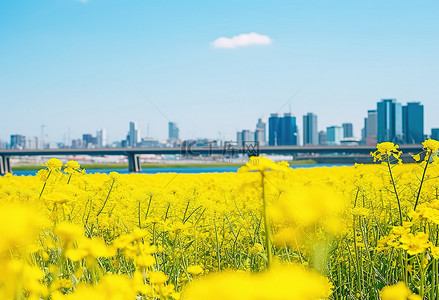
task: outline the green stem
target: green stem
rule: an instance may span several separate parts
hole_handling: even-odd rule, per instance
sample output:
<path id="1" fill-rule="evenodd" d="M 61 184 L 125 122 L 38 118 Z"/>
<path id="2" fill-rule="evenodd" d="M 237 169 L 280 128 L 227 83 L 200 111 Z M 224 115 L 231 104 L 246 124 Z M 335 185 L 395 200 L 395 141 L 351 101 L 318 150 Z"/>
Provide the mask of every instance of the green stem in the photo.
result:
<path id="1" fill-rule="evenodd" d="M 48 180 L 51 174 L 52 170 L 50 170 L 45 182 L 44 183 L 43 187 L 40 193 L 39 198 L 40 199 L 43 193 L 43 191 L 44 191 Z"/>
<path id="2" fill-rule="evenodd" d="M 430 152 L 426 161 L 425 161 L 426 163 L 424 168 L 422 177 L 419 189 L 417 195 L 416 202 L 415 200 L 414 210 L 416 210 L 416 206 L 417 207 L 421 192 L 421 191 L 423 184 L 427 168 L 428 168 L 428 164 L 432 155 L 432 154 L 431 150 Z"/>
<path id="3" fill-rule="evenodd" d="M 103 205 L 97 214 L 97 218 L 98 217 L 104 208 L 109 198 L 111 192 L 114 185 L 114 180 L 113 180 L 109 191 Z"/>
<path id="4" fill-rule="evenodd" d="M 261 172 L 261 178 L 262 192 L 263 204 L 264 224 L 266 236 L 265 245 L 266 243 L 267 259 L 267 263 L 269 268 L 272 263 L 272 256 L 273 256 L 272 252 L 271 239 L 272 239 L 271 234 L 271 230 L 270 228 L 268 215 L 267 208 L 267 202 L 265 194 L 265 186 L 264 182 L 265 174 L 264 172 Z"/>
<path id="5" fill-rule="evenodd" d="M 390 161 L 388 156 L 387 158 L 387 163 L 391 179 L 391 180 L 394 190 L 397 200 L 399 210 L 400 222 L 401 227 L 402 225 L 403 220 L 402 216 L 402 212 L 401 205 L 397 190 L 390 164 Z"/>

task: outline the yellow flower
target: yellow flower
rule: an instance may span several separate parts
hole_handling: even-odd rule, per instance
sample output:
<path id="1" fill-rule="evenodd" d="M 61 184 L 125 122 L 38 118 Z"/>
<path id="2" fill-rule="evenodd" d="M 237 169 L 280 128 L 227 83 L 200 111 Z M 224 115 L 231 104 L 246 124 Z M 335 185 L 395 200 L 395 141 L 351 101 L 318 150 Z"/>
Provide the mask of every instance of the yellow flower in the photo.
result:
<path id="1" fill-rule="evenodd" d="M 187 268 L 187 272 L 190 274 L 195 276 L 203 273 L 203 268 L 201 266 L 197 265 L 192 265 Z"/>
<path id="2" fill-rule="evenodd" d="M 400 157 L 402 153 L 403 152 L 398 150 L 399 146 L 394 144 L 393 142 L 383 142 L 378 144 L 377 145 L 377 149 L 375 152 L 371 152 L 370 155 L 374 158 L 374 162 L 378 160 L 379 161 L 387 161 L 392 156 L 399 162 L 397 163 L 401 163 L 401 161 Z"/>
<path id="3" fill-rule="evenodd" d="M 404 282 L 400 282 L 396 284 L 391 286 L 387 286 L 382 289 L 380 293 L 381 299 L 384 300 L 417 300 L 421 300 L 421 297 L 417 295 L 411 293 L 410 289 L 406 286 Z"/>
<path id="4" fill-rule="evenodd" d="M 272 300 L 295 299 L 323 299 L 329 297 L 332 292 L 332 284 L 325 278 L 311 271 L 307 271 L 301 266 L 292 265 L 288 266 L 275 265 L 272 269 L 262 273 L 253 275 L 237 271 L 233 272 L 229 271 L 204 277 L 186 286 L 182 294 L 184 300 L 190 300 L 207 299 L 214 300 L 218 299 L 239 300 Z"/>
<path id="5" fill-rule="evenodd" d="M 60 170 L 63 165 L 62 161 L 56 158 L 50 158 L 48 162 L 42 165 L 42 166 L 47 168 L 51 171 L 56 170 Z"/>
<path id="6" fill-rule="evenodd" d="M 238 173 L 242 173 L 252 171 L 256 171 L 263 172 L 269 170 L 287 171 L 290 170 L 288 166 L 288 163 L 284 161 L 279 163 L 276 163 L 269 159 L 264 157 L 252 156 L 246 164 L 245 166 L 241 167 L 238 171 Z"/>
<path id="7" fill-rule="evenodd" d="M 400 240 L 402 249 L 407 250 L 407 254 L 414 255 L 419 254 L 424 252 L 430 245 L 430 243 L 426 234 L 422 232 L 418 232 L 414 237 L 414 235 L 410 233 L 410 234 L 403 235 Z"/>
<path id="8" fill-rule="evenodd" d="M 65 167 L 64 171 L 69 174 L 71 174 L 75 171 L 81 168 L 78 162 L 77 161 L 69 160 L 65 165 Z"/>
<path id="9" fill-rule="evenodd" d="M 427 139 L 422 143 L 424 147 L 423 147 L 427 152 L 428 153 L 434 153 L 438 151 L 439 149 L 439 141 L 432 139 Z"/>
<path id="10" fill-rule="evenodd" d="M 152 284 L 165 284 L 169 277 L 162 272 L 158 271 L 154 271 L 150 273 L 149 274 L 149 282 Z"/>

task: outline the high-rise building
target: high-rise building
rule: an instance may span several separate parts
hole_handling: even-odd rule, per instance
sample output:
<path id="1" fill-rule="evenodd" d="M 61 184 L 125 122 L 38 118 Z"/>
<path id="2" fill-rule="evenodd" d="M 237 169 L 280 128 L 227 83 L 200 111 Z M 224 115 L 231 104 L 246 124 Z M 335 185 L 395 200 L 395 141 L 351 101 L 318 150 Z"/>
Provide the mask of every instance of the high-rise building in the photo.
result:
<path id="1" fill-rule="evenodd" d="M 351 123 L 344 123 L 342 124 L 343 132 L 343 138 L 352 138 L 353 136 L 353 124 Z"/>
<path id="2" fill-rule="evenodd" d="M 271 115 L 269 119 L 269 146 L 274 146 L 279 145 L 279 142 L 281 138 L 279 134 L 280 134 L 281 129 L 280 122 L 281 124 L 281 119 L 280 115 L 276 113 L 277 114 L 271 114 Z"/>
<path id="3" fill-rule="evenodd" d="M 331 146 L 336 145 L 340 145 L 341 141 L 343 137 L 343 128 L 340 126 L 331 126 L 326 128 L 328 129 L 326 130 L 327 134 L 326 138 L 327 140 L 327 145 Z"/>
<path id="4" fill-rule="evenodd" d="M 377 103 L 377 142 L 379 143 L 387 141 L 391 141 L 397 143 L 401 143 L 403 139 L 402 112 L 402 108 L 401 104 L 394 99 L 382 99 L 382 101 Z"/>
<path id="5" fill-rule="evenodd" d="M 430 138 L 432 139 L 439 140 L 439 128 L 432 128 L 431 130 L 431 134 Z"/>
<path id="6" fill-rule="evenodd" d="M 278 114 L 272 114 L 269 120 L 269 146 L 282 145 L 297 145 L 298 136 L 297 132 L 296 117 L 292 116 L 291 113 L 285 113 L 283 117 Z"/>
<path id="7" fill-rule="evenodd" d="M 303 116 L 303 145 L 317 145 L 319 142 L 317 123 L 317 117 L 316 115 L 312 113 L 307 113 L 309 114 Z"/>
<path id="8" fill-rule="evenodd" d="M 421 144 L 424 140 L 424 107 L 418 102 L 410 102 L 405 106 L 403 106 L 403 128 L 404 142 L 408 144 Z"/>
<path id="9" fill-rule="evenodd" d="M 367 145 L 376 145 L 377 143 L 377 111 L 375 110 L 368 110 L 368 114 L 366 118 L 365 119 L 365 125 L 363 133 L 363 138 L 365 141 Z"/>
<path id="10" fill-rule="evenodd" d="M 255 132 L 248 130 L 237 131 L 237 145 L 238 147 L 242 147 L 244 144 L 253 143 L 251 144 L 255 143 Z"/>
<path id="11" fill-rule="evenodd" d="M 237 146 L 240 147 L 243 145 L 242 132 L 243 131 L 238 131 L 237 134 Z"/>
<path id="12" fill-rule="evenodd" d="M 92 136 L 91 134 L 83 134 L 82 139 L 82 144 L 84 148 L 94 148 L 97 144 L 97 138 Z"/>
<path id="13" fill-rule="evenodd" d="M 297 132 L 296 117 L 292 116 L 291 113 L 285 113 L 283 118 L 281 118 L 281 122 L 280 135 L 281 139 L 279 143 L 278 141 L 278 145 L 297 145 Z"/>
<path id="14" fill-rule="evenodd" d="M 107 146 L 107 140 L 106 133 L 106 129 L 100 129 L 102 130 L 98 130 L 96 135 L 97 145 L 98 148 L 102 148 Z"/>
<path id="15" fill-rule="evenodd" d="M 320 130 L 318 136 L 319 140 L 319 145 L 327 145 L 327 135 L 326 131 L 322 130 L 321 132 Z"/>
<path id="16" fill-rule="evenodd" d="M 137 123 L 135 122 L 130 122 L 129 127 L 129 132 L 127 136 L 127 146 L 132 147 L 136 147 L 139 142 L 139 135 L 140 137 L 139 131 L 137 127 Z"/>
<path id="17" fill-rule="evenodd" d="M 174 122 L 169 122 L 168 125 L 168 136 L 169 140 L 178 140 L 179 138 L 179 130 L 176 123 Z"/>
<path id="18" fill-rule="evenodd" d="M 255 139 L 259 144 L 259 146 L 265 146 L 266 142 L 266 122 L 265 122 L 260 118 L 259 117 L 257 124 L 256 123 Z"/>
<path id="19" fill-rule="evenodd" d="M 26 137 L 22 135 L 16 134 L 10 136 L 10 148 L 13 149 L 25 149 Z"/>

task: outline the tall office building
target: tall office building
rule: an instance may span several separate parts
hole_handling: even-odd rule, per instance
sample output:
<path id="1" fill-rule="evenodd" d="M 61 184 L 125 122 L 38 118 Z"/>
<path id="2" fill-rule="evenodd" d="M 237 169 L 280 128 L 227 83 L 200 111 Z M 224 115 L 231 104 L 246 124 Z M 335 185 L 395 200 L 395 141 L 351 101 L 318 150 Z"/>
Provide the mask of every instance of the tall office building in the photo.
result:
<path id="1" fill-rule="evenodd" d="M 279 141 L 281 138 L 279 135 L 281 127 L 280 124 L 280 119 L 281 119 L 280 115 L 276 113 L 277 114 L 271 114 L 270 118 L 269 119 L 269 146 L 274 146 L 279 145 Z"/>
<path id="2" fill-rule="evenodd" d="M 102 130 L 98 130 L 96 135 L 97 143 L 97 147 L 100 148 L 106 147 L 107 143 L 106 130 L 104 129 L 100 129 Z"/>
<path id="3" fill-rule="evenodd" d="M 366 118 L 365 119 L 365 126 L 363 132 L 363 138 L 365 141 L 367 145 L 371 145 L 373 146 L 377 144 L 377 111 L 375 110 L 368 110 L 368 114 Z"/>
<path id="4" fill-rule="evenodd" d="M 96 138 L 95 140 L 91 134 L 83 134 L 82 137 L 82 146 L 85 148 L 92 148 L 95 143 Z"/>
<path id="5" fill-rule="evenodd" d="M 168 136 L 169 140 L 178 140 L 179 138 L 179 130 L 176 123 L 174 122 L 169 122 L 168 125 Z"/>
<path id="6" fill-rule="evenodd" d="M 256 125 L 255 137 L 255 141 L 258 141 L 260 146 L 264 146 L 266 143 L 266 122 L 264 122 L 260 117 Z"/>
<path id="7" fill-rule="evenodd" d="M 418 102 L 410 102 L 405 106 L 403 106 L 403 128 L 404 142 L 408 144 L 421 144 L 424 140 L 424 107 Z"/>
<path id="8" fill-rule="evenodd" d="M 237 131 L 237 145 L 238 147 L 242 147 L 244 144 L 253 143 L 251 144 L 255 143 L 255 132 L 248 130 Z"/>
<path id="9" fill-rule="evenodd" d="M 319 131 L 318 135 L 319 141 L 319 145 L 327 145 L 327 132 L 323 130 Z"/>
<path id="10" fill-rule="evenodd" d="M 26 137 L 22 135 L 16 134 L 10 136 L 10 148 L 13 149 L 25 149 Z"/>
<path id="11" fill-rule="evenodd" d="M 352 138 L 353 136 L 353 124 L 351 123 L 344 123 L 342 124 L 343 132 L 343 138 Z"/>
<path id="12" fill-rule="evenodd" d="M 283 117 L 278 114 L 271 114 L 269 121 L 269 146 L 282 145 L 297 145 L 298 136 L 297 129 L 296 121 L 296 117 L 292 116 L 291 113 L 285 113 Z"/>
<path id="13" fill-rule="evenodd" d="M 432 128 L 431 130 L 431 134 L 430 138 L 432 139 L 439 140 L 439 128 Z"/>
<path id="14" fill-rule="evenodd" d="M 326 142 L 328 146 L 340 145 L 341 141 L 343 138 L 343 128 L 340 126 L 331 126 L 326 128 L 328 129 L 326 130 L 327 134 L 326 138 L 327 138 Z"/>
<path id="15" fill-rule="evenodd" d="M 137 127 L 137 123 L 135 122 L 130 122 L 129 125 L 129 132 L 127 136 L 127 146 L 134 147 L 136 147 L 140 140 L 139 137 L 140 136 L 139 131 Z"/>
<path id="16" fill-rule="evenodd" d="M 281 118 L 281 125 L 280 132 L 279 136 L 281 137 L 280 143 L 277 144 L 280 145 L 297 145 L 297 132 L 296 117 L 292 116 L 291 113 L 285 113 L 283 118 Z"/>
<path id="17" fill-rule="evenodd" d="M 402 108 L 401 104 L 394 99 L 382 99 L 382 101 L 377 103 L 377 142 L 379 143 L 389 141 L 397 143 L 401 143 L 403 140 L 403 127 Z"/>
<path id="18" fill-rule="evenodd" d="M 319 139 L 317 125 L 317 117 L 316 115 L 312 113 L 308 113 L 308 114 L 303 116 L 303 145 L 316 145 L 319 143 Z"/>

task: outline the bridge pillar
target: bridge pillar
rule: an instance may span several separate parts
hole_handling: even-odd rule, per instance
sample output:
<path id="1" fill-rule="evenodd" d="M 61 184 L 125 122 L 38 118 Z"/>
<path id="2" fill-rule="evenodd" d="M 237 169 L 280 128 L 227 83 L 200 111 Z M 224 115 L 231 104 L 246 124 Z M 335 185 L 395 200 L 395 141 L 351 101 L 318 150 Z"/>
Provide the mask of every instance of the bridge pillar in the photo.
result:
<path id="1" fill-rule="evenodd" d="M 142 170 L 140 162 L 140 155 L 132 153 L 128 153 L 127 156 L 128 156 L 129 170 L 131 172 L 141 172 Z"/>
<path id="2" fill-rule="evenodd" d="M 10 173 L 12 173 L 12 170 L 10 162 L 10 157 L 8 156 L 0 156 L 0 175 L 3 175 L 9 172 Z"/>

